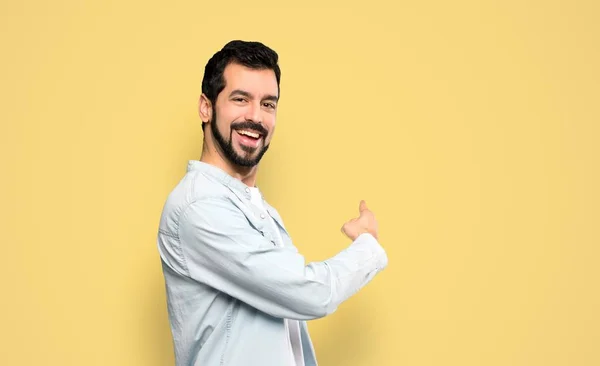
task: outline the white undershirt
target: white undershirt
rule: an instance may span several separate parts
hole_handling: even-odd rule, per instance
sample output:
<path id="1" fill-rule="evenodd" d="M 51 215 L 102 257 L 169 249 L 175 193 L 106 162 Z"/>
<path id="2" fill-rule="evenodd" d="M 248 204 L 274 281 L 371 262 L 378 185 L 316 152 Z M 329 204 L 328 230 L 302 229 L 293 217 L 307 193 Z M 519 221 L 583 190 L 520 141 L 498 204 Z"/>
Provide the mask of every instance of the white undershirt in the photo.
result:
<path id="1" fill-rule="evenodd" d="M 286 343 L 288 346 L 290 357 L 290 365 L 295 366 L 304 366 L 303 354 L 300 333 L 300 328 L 298 320 L 284 319 L 284 322 L 286 330 Z M 264 211 L 270 222 L 273 227 L 273 232 L 276 233 L 278 240 L 278 245 L 283 246 L 283 242 L 279 228 L 271 216 L 266 211 L 261 194 L 257 187 L 251 187 L 251 202 L 263 211 Z"/>

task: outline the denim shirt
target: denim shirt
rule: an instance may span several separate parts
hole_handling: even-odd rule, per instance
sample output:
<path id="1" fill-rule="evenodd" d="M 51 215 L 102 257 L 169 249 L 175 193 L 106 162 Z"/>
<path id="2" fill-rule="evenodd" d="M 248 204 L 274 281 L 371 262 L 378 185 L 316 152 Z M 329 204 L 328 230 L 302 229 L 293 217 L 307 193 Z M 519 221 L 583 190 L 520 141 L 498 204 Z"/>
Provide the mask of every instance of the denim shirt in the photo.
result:
<path id="1" fill-rule="evenodd" d="M 387 254 L 371 234 L 362 234 L 342 251 L 324 261 L 307 263 L 294 245 L 278 212 L 264 200 L 264 211 L 252 204 L 249 186 L 214 166 L 194 160 L 188 162 L 187 172 L 167 198 L 160 220 L 157 241 L 166 288 L 167 306 L 177 366 L 243 365 L 248 366 L 290 366 L 284 319 L 299 320 L 303 353 L 306 366 L 317 366 L 317 360 L 306 322 L 333 313 L 339 305 L 372 280 L 374 276 L 387 266 Z M 284 245 L 275 245 L 276 235 L 269 224 L 267 214 L 274 218 Z"/>

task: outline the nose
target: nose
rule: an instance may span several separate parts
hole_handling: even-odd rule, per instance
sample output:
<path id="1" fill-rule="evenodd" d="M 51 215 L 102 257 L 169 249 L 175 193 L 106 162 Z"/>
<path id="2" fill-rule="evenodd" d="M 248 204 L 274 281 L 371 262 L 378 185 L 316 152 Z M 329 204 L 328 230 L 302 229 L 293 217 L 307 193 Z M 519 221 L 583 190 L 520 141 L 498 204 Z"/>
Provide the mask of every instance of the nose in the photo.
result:
<path id="1" fill-rule="evenodd" d="M 249 103 L 249 105 L 247 109 L 245 117 L 246 121 L 251 121 L 255 123 L 262 123 L 262 118 L 260 102 L 256 103 Z"/>

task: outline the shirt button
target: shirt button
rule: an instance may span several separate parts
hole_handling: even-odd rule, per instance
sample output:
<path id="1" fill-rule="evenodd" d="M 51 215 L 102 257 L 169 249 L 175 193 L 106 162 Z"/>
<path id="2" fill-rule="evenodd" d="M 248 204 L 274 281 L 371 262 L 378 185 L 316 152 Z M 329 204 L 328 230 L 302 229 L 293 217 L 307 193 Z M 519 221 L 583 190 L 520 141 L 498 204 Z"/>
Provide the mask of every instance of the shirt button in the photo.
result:
<path id="1" fill-rule="evenodd" d="M 260 214 L 261 219 L 264 219 L 265 218 L 265 214 L 263 213 Z"/>
<path id="2" fill-rule="evenodd" d="M 244 190 L 248 193 L 250 192 L 250 189 L 248 187 Z"/>

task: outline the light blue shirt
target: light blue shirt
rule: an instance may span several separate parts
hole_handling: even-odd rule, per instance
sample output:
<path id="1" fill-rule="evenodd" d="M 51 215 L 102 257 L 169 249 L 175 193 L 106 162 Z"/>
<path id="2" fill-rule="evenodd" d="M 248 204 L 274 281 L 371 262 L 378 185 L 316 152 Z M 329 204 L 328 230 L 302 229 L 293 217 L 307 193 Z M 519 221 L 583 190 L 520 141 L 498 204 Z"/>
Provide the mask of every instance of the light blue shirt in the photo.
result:
<path id="1" fill-rule="evenodd" d="M 306 321 L 323 317 L 334 312 L 338 306 L 372 280 L 374 276 L 387 266 L 388 260 L 384 250 L 371 234 L 362 234 L 345 249 L 325 261 L 307 263 L 294 245 L 278 212 L 263 199 L 263 209 L 251 203 L 250 187 L 217 167 L 198 161 L 190 161 L 186 173 L 167 198 L 160 220 L 158 236 L 158 247 L 166 286 L 167 306 L 174 345 L 176 364 L 180 366 L 210 366 L 215 365 L 238 366 L 286 366 L 290 364 L 289 341 L 284 319 L 298 320 L 305 366 L 316 366 L 317 362 Z M 269 224 L 268 214 L 275 220 L 276 227 Z M 284 243 L 277 245 L 279 234 Z M 279 233 L 272 231 L 278 227 Z"/>

